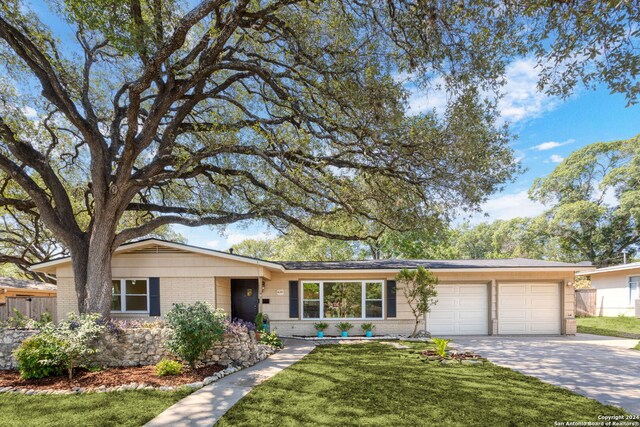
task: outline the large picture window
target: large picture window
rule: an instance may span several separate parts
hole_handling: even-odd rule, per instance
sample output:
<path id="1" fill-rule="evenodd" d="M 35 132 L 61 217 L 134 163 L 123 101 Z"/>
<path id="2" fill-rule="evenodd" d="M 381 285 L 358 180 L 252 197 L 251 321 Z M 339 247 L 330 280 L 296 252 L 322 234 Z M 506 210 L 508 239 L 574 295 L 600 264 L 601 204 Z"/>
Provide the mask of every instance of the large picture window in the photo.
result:
<path id="1" fill-rule="evenodd" d="M 111 310 L 115 312 L 128 312 L 143 313 L 148 312 L 148 281 L 145 279 L 114 279 L 112 282 L 112 299 Z"/>
<path id="2" fill-rule="evenodd" d="M 359 319 L 372 318 L 379 319 L 383 317 L 383 281 L 314 281 L 312 282 L 302 282 L 302 317 L 306 319 Z"/>

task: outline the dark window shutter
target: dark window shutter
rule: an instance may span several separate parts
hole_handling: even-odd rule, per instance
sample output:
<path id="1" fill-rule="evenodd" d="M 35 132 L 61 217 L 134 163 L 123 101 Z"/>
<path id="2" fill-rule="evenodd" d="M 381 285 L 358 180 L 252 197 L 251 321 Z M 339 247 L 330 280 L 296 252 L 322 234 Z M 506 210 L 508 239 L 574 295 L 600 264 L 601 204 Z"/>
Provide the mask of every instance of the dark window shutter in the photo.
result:
<path id="1" fill-rule="evenodd" d="M 386 283 L 387 299 L 386 304 L 387 318 L 396 318 L 396 280 L 388 280 Z"/>
<path id="2" fill-rule="evenodd" d="M 289 318 L 299 318 L 299 281 L 289 281 Z"/>
<path id="3" fill-rule="evenodd" d="M 160 278 L 154 277 L 149 279 L 149 301 L 150 305 L 149 310 L 149 316 L 160 316 Z"/>

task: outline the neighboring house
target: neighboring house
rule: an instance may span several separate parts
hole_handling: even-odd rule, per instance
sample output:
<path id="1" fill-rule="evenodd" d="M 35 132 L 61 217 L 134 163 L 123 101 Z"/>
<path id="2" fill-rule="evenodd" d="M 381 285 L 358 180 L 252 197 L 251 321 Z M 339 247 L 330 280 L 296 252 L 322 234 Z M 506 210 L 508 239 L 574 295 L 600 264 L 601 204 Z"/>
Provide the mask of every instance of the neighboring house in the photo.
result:
<path id="1" fill-rule="evenodd" d="M 177 302 L 206 301 L 235 317 L 251 321 L 259 311 L 268 315 L 271 326 L 284 336 L 314 334 L 313 323 L 322 318 L 331 325 L 328 334 L 337 334 L 334 324 L 341 320 L 347 320 L 354 324 L 357 333 L 364 322 L 374 322 L 377 334 L 407 334 L 412 331 L 414 320 L 400 284 L 393 280 L 400 269 L 424 266 L 434 272 L 439 279 L 437 303 L 428 317 L 427 328 L 434 335 L 543 334 L 575 334 L 573 273 L 584 269 L 586 265 L 523 259 L 429 261 L 425 260 L 378 260 L 331 262 L 273 262 L 197 247 L 154 239 L 124 244 L 115 251 L 112 263 L 113 286 L 112 315 L 119 318 L 164 316 Z M 67 313 L 78 311 L 70 257 L 34 265 L 33 270 L 57 276 L 58 289 L 58 317 L 63 318 Z"/>
<path id="2" fill-rule="evenodd" d="M 5 277 L 0 277 L 0 304 L 6 304 L 6 297 L 56 297 L 56 285 L 29 280 L 20 279 Z"/>
<path id="3" fill-rule="evenodd" d="M 577 273 L 578 276 L 591 276 L 591 287 L 596 289 L 596 315 L 601 316 L 608 316 L 627 315 L 640 317 L 640 307 L 636 308 L 636 301 L 640 301 L 640 262 L 625 264 L 598 269 L 594 271 L 586 271 Z"/>

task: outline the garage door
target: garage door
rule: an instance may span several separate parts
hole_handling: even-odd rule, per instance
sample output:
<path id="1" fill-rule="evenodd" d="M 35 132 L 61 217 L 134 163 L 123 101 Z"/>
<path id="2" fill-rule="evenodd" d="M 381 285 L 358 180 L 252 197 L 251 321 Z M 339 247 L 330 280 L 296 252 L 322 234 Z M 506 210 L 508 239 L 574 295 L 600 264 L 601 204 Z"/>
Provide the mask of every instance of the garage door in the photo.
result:
<path id="1" fill-rule="evenodd" d="M 560 309 L 561 300 L 560 295 L 560 286 L 556 283 L 541 284 L 519 283 L 504 284 L 498 285 L 498 334 L 560 334 L 561 330 Z"/>
<path id="2" fill-rule="evenodd" d="M 434 335 L 488 335 L 488 286 L 484 284 L 474 284 L 454 285 L 444 284 L 437 286 L 437 303 L 430 311 L 427 324 L 428 330 Z"/>

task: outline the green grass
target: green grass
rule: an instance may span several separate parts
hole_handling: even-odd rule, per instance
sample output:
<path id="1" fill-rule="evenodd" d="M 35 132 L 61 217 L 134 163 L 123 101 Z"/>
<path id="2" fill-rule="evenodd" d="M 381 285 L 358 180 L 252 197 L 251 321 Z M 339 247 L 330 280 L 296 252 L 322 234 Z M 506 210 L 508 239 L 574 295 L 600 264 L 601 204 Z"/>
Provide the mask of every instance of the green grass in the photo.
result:
<path id="1" fill-rule="evenodd" d="M 633 317 L 582 317 L 577 319 L 577 332 L 590 334 L 629 338 L 636 338 L 640 339 L 640 319 Z"/>
<path id="2" fill-rule="evenodd" d="M 134 426 L 138 427 L 150 420 L 177 401 L 187 396 L 191 391 L 183 390 L 172 392 L 164 392 L 148 390 L 82 394 L 78 395 L 43 395 L 29 396 L 18 394 L 0 394 L 0 424 L 4 427 L 85 426 Z"/>
<path id="3" fill-rule="evenodd" d="M 578 395 L 508 369 L 487 363 L 483 365 L 439 365 L 423 362 L 417 351 L 426 344 L 412 342 L 410 350 L 400 350 L 376 343 L 352 345 L 332 345 L 320 346 L 299 362 L 255 388 L 220 420 L 216 427 L 234 426 L 407 426 L 426 425 L 449 426 L 513 426 L 554 425 L 554 421 L 598 421 L 598 415 L 623 415 L 624 411 Z"/>

